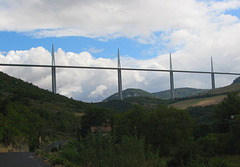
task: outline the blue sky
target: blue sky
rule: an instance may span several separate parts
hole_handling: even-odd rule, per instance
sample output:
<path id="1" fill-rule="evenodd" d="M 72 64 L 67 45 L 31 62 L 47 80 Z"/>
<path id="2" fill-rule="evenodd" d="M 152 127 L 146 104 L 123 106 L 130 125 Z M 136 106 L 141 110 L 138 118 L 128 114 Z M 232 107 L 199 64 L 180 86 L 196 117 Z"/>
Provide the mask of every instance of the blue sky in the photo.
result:
<path id="1" fill-rule="evenodd" d="M 130 1 L 124 0 L 109 1 L 105 0 L 93 0 L 90 4 L 88 0 L 72 1 L 59 0 L 57 4 L 55 0 L 0 0 L 0 61 L 7 63 L 49 64 L 51 59 L 51 47 L 54 43 L 57 62 L 61 64 L 75 65 L 79 64 L 89 66 L 116 66 L 117 49 L 120 49 L 122 67 L 127 66 L 145 68 L 169 69 L 169 53 L 172 53 L 173 65 L 174 69 L 210 71 L 210 58 L 213 56 L 215 71 L 232 72 L 239 72 L 240 54 L 240 0 L 212 0 L 208 1 L 194 0 L 147 0 L 134 0 Z M 68 73 L 60 69 L 57 74 L 58 81 L 57 91 L 62 94 L 82 101 L 100 101 L 117 91 L 116 73 L 105 71 L 98 73 L 93 71 L 83 72 L 72 71 Z M 169 74 L 159 74 L 130 72 L 123 75 L 123 88 L 140 88 L 152 92 L 169 89 Z M 1 68 L 1 70 L 11 75 L 33 83 L 44 89 L 51 89 L 50 74 L 44 70 L 36 69 L 13 70 L 9 68 Z M 209 76 L 175 75 L 175 87 L 210 88 Z M 235 76 L 216 76 L 217 87 L 224 86 L 231 83 Z M 26 75 L 27 72 L 35 76 Z"/>
<path id="2" fill-rule="evenodd" d="M 56 37 L 51 37 L 37 38 L 21 32 L 17 32 L 1 31 L 0 34 L 0 50 L 2 53 L 6 53 L 12 50 L 28 50 L 32 48 L 41 46 L 45 48 L 51 52 L 52 43 L 56 49 L 60 48 L 67 52 L 71 52 L 78 53 L 85 51 L 89 51 L 93 56 L 97 58 L 101 57 L 106 58 L 115 58 L 117 53 L 117 49 L 120 49 L 122 55 L 126 55 L 130 57 L 135 57 L 139 59 L 147 59 L 156 56 L 156 52 L 152 51 L 152 47 L 156 47 L 155 45 L 147 44 L 143 44 L 138 42 L 134 39 L 130 39 L 121 37 L 116 39 L 112 39 L 104 41 L 97 39 L 78 36 Z M 162 51 L 165 52 L 170 51 L 163 48 Z"/>

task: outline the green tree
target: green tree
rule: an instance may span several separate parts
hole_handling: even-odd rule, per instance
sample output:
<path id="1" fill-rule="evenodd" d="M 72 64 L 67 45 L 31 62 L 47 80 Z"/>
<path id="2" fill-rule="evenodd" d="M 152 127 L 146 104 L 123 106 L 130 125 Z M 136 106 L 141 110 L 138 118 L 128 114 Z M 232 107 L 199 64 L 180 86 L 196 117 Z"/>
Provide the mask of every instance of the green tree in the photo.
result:
<path id="1" fill-rule="evenodd" d="M 240 100 L 239 93 L 237 92 L 231 92 L 233 93 L 229 93 L 225 99 L 219 104 L 217 105 L 215 109 L 215 113 L 214 115 L 217 120 L 216 124 L 216 128 L 218 132 L 222 133 L 226 133 L 229 132 L 231 125 L 233 121 L 233 119 L 235 115 L 240 113 Z"/>
<path id="2" fill-rule="evenodd" d="M 188 113 L 182 110 L 179 110 L 172 107 L 162 106 L 158 107 L 160 108 L 155 109 L 151 115 L 150 116 L 148 122 L 148 130 L 146 134 L 146 140 L 147 142 L 159 147 L 161 155 L 169 155 L 175 152 L 177 148 L 186 142 L 192 140 L 192 136 L 193 122 Z"/>
<path id="3" fill-rule="evenodd" d="M 111 122 L 111 115 L 108 111 L 108 109 L 101 108 L 95 107 L 90 107 L 85 113 L 82 117 L 81 122 L 81 132 L 82 136 L 86 136 L 90 131 L 91 126 L 102 126 L 106 125 L 110 120 Z"/>
<path id="4" fill-rule="evenodd" d="M 165 156 L 170 154 L 176 151 L 177 147 L 181 145 L 182 143 L 187 142 L 192 139 L 192 132 L 193 124 L 192 120 L 188 114 L 184 111 L 162 105 L 156 109 L 151 111 L 142 107 L 138 107 L 128 112 L 119 114 L 115 119 L 115 125 L 114 123 L 116 134 L 120 136 L 123 135 L 129 135 L 133 134 L 139 137 L 144 137 L 147 143 L 152 145 L 156 148 L 158 147 L 160 150 L 160 154 Z"/>

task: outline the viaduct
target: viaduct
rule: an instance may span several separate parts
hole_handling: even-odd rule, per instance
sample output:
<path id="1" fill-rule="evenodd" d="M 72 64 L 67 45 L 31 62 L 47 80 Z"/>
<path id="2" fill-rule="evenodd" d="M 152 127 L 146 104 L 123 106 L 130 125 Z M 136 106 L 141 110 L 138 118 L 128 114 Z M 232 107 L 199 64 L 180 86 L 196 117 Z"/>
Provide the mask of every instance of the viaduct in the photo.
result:
<path id="1" fill-rule="evenodd" d="M 228 75 L 236 75 L 240 76 L 240 73 L 220 72 L 214 72 L 213 64 L 213 60 L 211 56 L 211 71 L 195 71 L 177 70 L 173 70 L 172 64 L 171 53 L 170 54 L 170 68 L 169 70 L 157 69 L 150 69 L 130 68 L 123 68 L 121 67 L 120 58 L 120 53 L 118 48 L 118 67 L 101 67 L 81 66 L 69 66 L 55 65 L 54 45 L 52 45 L 52 64 L 50 65 L 43 65 L 23 64 L 0 64 L 0 66 L 7 66 L 18 67 L 16 66 L 23 67 L 34 67 L 47 68 L 51 68 L 52 76 L 52 91 L 53 93 L 57 93 L 56 86 L 57 85 L 56 80 L 56 68 L 69 68 L 76 69 L 74 68 L 81 69 L 92 69 L 111 70 L 116 70 L 118 74 L 118 91 L 119 99 L 121 100 L 123 99 L 122 92 L 122 79 L 121 72 L 122 70 L 129 71 L 143 71 L 168 72 L 170 75 L 170 85 L 171 99 L 175 99 L 174 86 L 174 77 L 173 73 L 193 73 L 210 74 L 211 76 L 211 84 L 212 89 L 215 89 L 215 74 Z"/>

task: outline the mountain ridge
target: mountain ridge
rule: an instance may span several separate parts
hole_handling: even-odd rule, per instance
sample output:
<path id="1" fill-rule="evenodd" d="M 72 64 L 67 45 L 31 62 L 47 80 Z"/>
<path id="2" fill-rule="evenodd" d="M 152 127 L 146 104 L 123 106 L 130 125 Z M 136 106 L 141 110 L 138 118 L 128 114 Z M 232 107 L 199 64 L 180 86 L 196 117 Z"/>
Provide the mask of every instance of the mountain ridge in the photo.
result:
<path id="1" fill-rule="evenodd" d="M 143 97 L 158 98 L 166 100 L 169 100 L 170 98 L 170 90 L 166 90 L 158 92 L 152 93 L 146 91 L 141 89 L 132 88 L 128 88 L 123 91 L 123 99 L 125 99 L 131 97 Z M 175 90 L 176 98 L 181 98 L 193 96 L 198 94 L 207 92 L 209 90 L 207 89 L 200 89 L 184 87 L 185 88 L 176 88 Z M 110 96 L 103 100 L 103 102 L 109 101 L 112 100 L 118 100 L 119 98 L 118 93 L 114 93 L 114 94 Z"/>
<path id="2" fill-rule="evenodd" d="M 148 92 L 141 89 L 131 88 L 127 88 L 129 89 L 123 90 L 122 95 L 123 93 L 123 99 L 125 99 L 131 97 L 150 97 L 154 98 L 155 96 L 152 94 Z M 119 98 L 119 97 L 118 93 L 115 93 L 113 94 L 107 98 L 102 101 L 104 102 L 112 100 L 118 100 Z"/>

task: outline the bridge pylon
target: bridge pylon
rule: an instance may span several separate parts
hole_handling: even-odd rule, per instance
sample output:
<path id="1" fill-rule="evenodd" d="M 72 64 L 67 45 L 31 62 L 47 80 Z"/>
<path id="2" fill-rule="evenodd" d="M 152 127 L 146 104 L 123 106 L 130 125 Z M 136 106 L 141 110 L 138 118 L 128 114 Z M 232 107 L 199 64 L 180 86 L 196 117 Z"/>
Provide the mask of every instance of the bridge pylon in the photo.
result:
<path id="1" fill-rule="evenodd" d="M 173 73 L 172 69 L 173 71 L 172 65 L 171 52 L 170 54 L 170 85 L 171 99 L 174 99 L 175 98 L 174 85 L 174 81 Z"/>
<path id="2" fill-rule="evenodd" d="M 212 56 L 211 59 L 211 76 L 212 90 L 216 89 L 215 88 L 215 78 L 214 74 L 213 61 Z"/>
<path id="3" fill-rule="evenodd" d="M 120 56 L 120 52 L 118 48 L 118 71 L 117 69 L 118 73 L 118 91 L 119 99 L 122 100 L 123 100 L 122 89 L 122 80 L 121 71 Z"/>
<path id="4" fill-rule="evenodd" d="M 54 46 L 52 43 L 52 92 L 55 93 L 56 93 L 56 70 L 55 63 L 54 50 Z"/>

